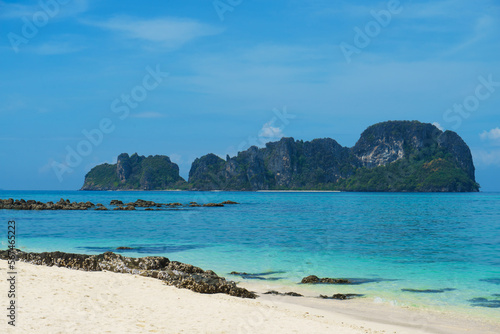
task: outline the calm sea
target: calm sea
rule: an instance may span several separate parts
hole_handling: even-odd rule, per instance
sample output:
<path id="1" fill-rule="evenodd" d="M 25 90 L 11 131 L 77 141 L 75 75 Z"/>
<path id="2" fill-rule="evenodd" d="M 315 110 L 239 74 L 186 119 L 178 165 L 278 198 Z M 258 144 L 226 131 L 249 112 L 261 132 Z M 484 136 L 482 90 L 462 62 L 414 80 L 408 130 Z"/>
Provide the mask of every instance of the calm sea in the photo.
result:
<path id="1" fill-rule="evenodd" d="M 337 292 L 363 294 L 367 300 L 412 306 L 450 309 L 459 308 L 495 317 L 500 316 L 500 193 L 445 194 L 321 193 L 219 192 L 70 192 L 0 191 L 0 198 L 33 199 L 40 201 L 57 201 L 61 198 L 109 205 L 110 200 L 117 199 L 127 202 L 141 199 L 159 202 L 204 203 L 231 200 L 242 203 L 221 208 L 185 208 L 160 211 L 25 211 L 0 210 L 0 219 L 4 232 L 0 241 L 3 249 L 7 247 L 7 221 L 14 218 L 17 223 L 17 247 L 27 251 L 60 251 L 93 254 L 112 251 L 121 246 L 134 247 L 133 251 L 121 251 L 124 255 L 136 257 L 158 255 L 213 270 L 220 275 L 239 281 L 246 281 L 240 277 L 228 275 L 232 271 L 257 274 L 246 279 L 247 281 L 286 285 L 292 290 L 305 287 L 297 284 L 305 276 L 313 274 L 321 277 L 352 278 L 359 284 L 346 286 L 309 286 L 310 292 L 332 294 Z"/>

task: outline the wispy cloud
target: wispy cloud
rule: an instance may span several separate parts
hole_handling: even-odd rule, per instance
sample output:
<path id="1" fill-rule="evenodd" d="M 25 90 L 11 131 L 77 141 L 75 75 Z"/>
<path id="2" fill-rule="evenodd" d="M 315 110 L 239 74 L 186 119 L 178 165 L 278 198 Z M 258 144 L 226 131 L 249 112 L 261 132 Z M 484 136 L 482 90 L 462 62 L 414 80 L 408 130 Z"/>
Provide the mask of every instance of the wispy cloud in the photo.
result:
<path id="1" fill-rule="evenodd" d="M 69 43 L 63 42 L 47 42 L 49 43 L 44 43 L 37 46 L 32 47 L 30 50 L 35 53 L 41 55 L 54 55 L 67 54 L 76 52 L 80 51 L 84 49 L 84 47 L 80 46 L 73 45 Z"/>
<path id="2" fill-rule="evenodd" d="M 477 165 L 482 166 L 500 166 L 500 150 L 486 150 L 480 149 L 482 150 L 477 150 L 472 152 L 474 161 Z"/>
<path id="3" fill-rule="evenodd" d="M 0 19 L 19 19 L 22 17 L 30 17 L 37 12 L 41 11 L 47 13 L 49 16 L 62 18 L 76 15 L 87 11 L 89 7 L 88 4 L 88 0 L 73 0 L 65 4 L 61 4 L 57 1 L 50 2 L 50 6 L 48 1 L 43 1 L 36 5 L 29 5 L 0 1 Z M 44 7 L 40 5 L 44 3 Z"/>
<path id="4" fill-rule="evenodd" d="M 480 138 L 483 140 L 498 141 L 500 140 L 500 128 L 497 127 L 488 131 L 484 131 L 480 134 Z"/>
<path id="5" fill-rule="evenodd" d="M 223 30 L 214 26 L 202 23 L 192 19 L 171 17 L 152 19 L 143 19 L 124 16 L 118 16 L 103 22 L 97 21 L 83 21 L 83 23 L 121 34 L 125 38 L 160 43 L 167 47 L 175 48 L 200 37 L 220 34 Z"/>
<path id="6" fill-rule="evenodd" d="M 162 114 L 157 112 L 141 112 L 143 113 L 132 114 L 131 117 L 134 118 L 150 118 L 148 119 L 155 118 L 162 118 L 166 116 Z"/>

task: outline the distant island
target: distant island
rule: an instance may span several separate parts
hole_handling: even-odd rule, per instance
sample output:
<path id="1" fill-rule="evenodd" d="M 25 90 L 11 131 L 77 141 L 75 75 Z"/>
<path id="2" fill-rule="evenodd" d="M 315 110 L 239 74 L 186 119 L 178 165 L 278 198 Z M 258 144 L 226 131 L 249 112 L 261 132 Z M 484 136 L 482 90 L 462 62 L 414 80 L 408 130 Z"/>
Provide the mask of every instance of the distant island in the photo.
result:
<path id="1" fill-rule="evenodd" d="M 283 190 L 329 190 L 375 192 L 479 192 L 479 185 L 475 180 L 475 170 L 470 149 L 457 133 L 450 131 L 443 132 L 434 125 L 415 121 L 389 121 L 372 125 L 365 130 L 353 148 L 343 147 L 334 140 L 329 138 L 306 141 L 283 138 L 279 141 L 267 143 L 263 149 L 253 146 L 234 157 L 227 156 L 225 160 L 213 154 L 208 154 L 196 159 L 192 164 L 187 182 L 179 174 L 179 167 L 166 156 L 140 156 L 136 153 L 130 156 L 125 153 L 119 155 L 116 164 L 103 164 L 95 167 L 86 175 L 82 190 L 223 190 L 232 191 Z"/>

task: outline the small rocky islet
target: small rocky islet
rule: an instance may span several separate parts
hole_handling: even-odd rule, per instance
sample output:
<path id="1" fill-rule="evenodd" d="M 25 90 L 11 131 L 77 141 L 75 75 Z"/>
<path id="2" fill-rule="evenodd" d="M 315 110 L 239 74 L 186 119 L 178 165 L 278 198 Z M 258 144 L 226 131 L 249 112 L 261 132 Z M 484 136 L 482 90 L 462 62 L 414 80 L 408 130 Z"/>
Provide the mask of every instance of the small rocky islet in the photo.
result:
<path id="1" fill-rule="evenodd" d="M 177 202 L 169 203 L 157 203 L 153 201 L 148 201 L 139 199 L 134 202 L 125 203 L 120 200 L 111 200 L 108 207 L 107 207 L 100 203 L 95 204 L 89 201 L 85 202 L 72 202 L 68 199 L 61 199 L 57 202 L 47 201 L 49 202 L 42 202 L 34 200 L 14 199 L 11 198 L 7 199 L 0 199 L 0 209 L 11 210 L 94 210 L 98 211 L 115 210 L 133 211 L 140 207 L 145 211 L 173 209 L 177 208 L 198 207 L 223 207 L 226 205 L 240 204 L 229 200 L 219 203 L 211 203 L 199 204 L 196 202 L 190 202 L 187 204 Z"/>

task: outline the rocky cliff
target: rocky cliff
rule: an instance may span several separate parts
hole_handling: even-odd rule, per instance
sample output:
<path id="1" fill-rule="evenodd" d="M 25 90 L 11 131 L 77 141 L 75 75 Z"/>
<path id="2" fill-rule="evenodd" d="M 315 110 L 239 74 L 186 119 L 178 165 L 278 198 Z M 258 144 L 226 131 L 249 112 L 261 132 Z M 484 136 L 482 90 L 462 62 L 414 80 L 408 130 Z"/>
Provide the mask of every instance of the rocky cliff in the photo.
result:
<path id="1" fill-rule="evenodd" d="M 140 156 L 136 153 L 131 156 L 125 153 L 119 155 L 116 164 L 104 164 L 94 167 L 85 177 L 84 185 L 80 190 L 130 190 L 134 189 L 141 190 L 153 190 L 176 189 L 185 186 L 186 181 L 179 175 L 179 168 L 177 164 L 171 162 L 169 157 L 160 155 L 144 157 Z"/>
<path id="2" fill-rule="evenodd" d="M 114 185 L 127 185 L 128 189 L 150 189 L 167 188 L 166 183 L 151 182 L 151 175 L 166 173 L 171 176 L 169 185 L 175 184 L 183 189 L 200 190 L 272 190 L 303 189 L 358 191 L 478 191 L 479 185 L 475 182 L 474 167 L 470 150 L 463 140 L 456 133 L 449 131 L 443 132 L 431 124 L 427 124 L 416 121 L 390 121 L 372 125 L 364 131 L 355 146 L 351 148 L 343 147 L 331 138 L 317 139 L 310 141 L 297 141 L 292 138 L 283 138 L 279 141 L 269 143 L 263 148 L 251 147 L 233 157 L 227 156 L 225 160 L 211 153 L 196 159 L 192 164 L 187 185 L 178 175 L 178 167 L 170 162 L 150 168 L 147 173 L 137 171 L 143 157 L 120 155 L 116 165 L 102 165 L 95 168 L 87 175 L 83 189 L 111 189 L 109 181 L 104 185 L 96 179 L 98 175 L 109 175 Z M 143 176 L 137 178 L 138 173 L 148 175 L 143 181 Z"/>

